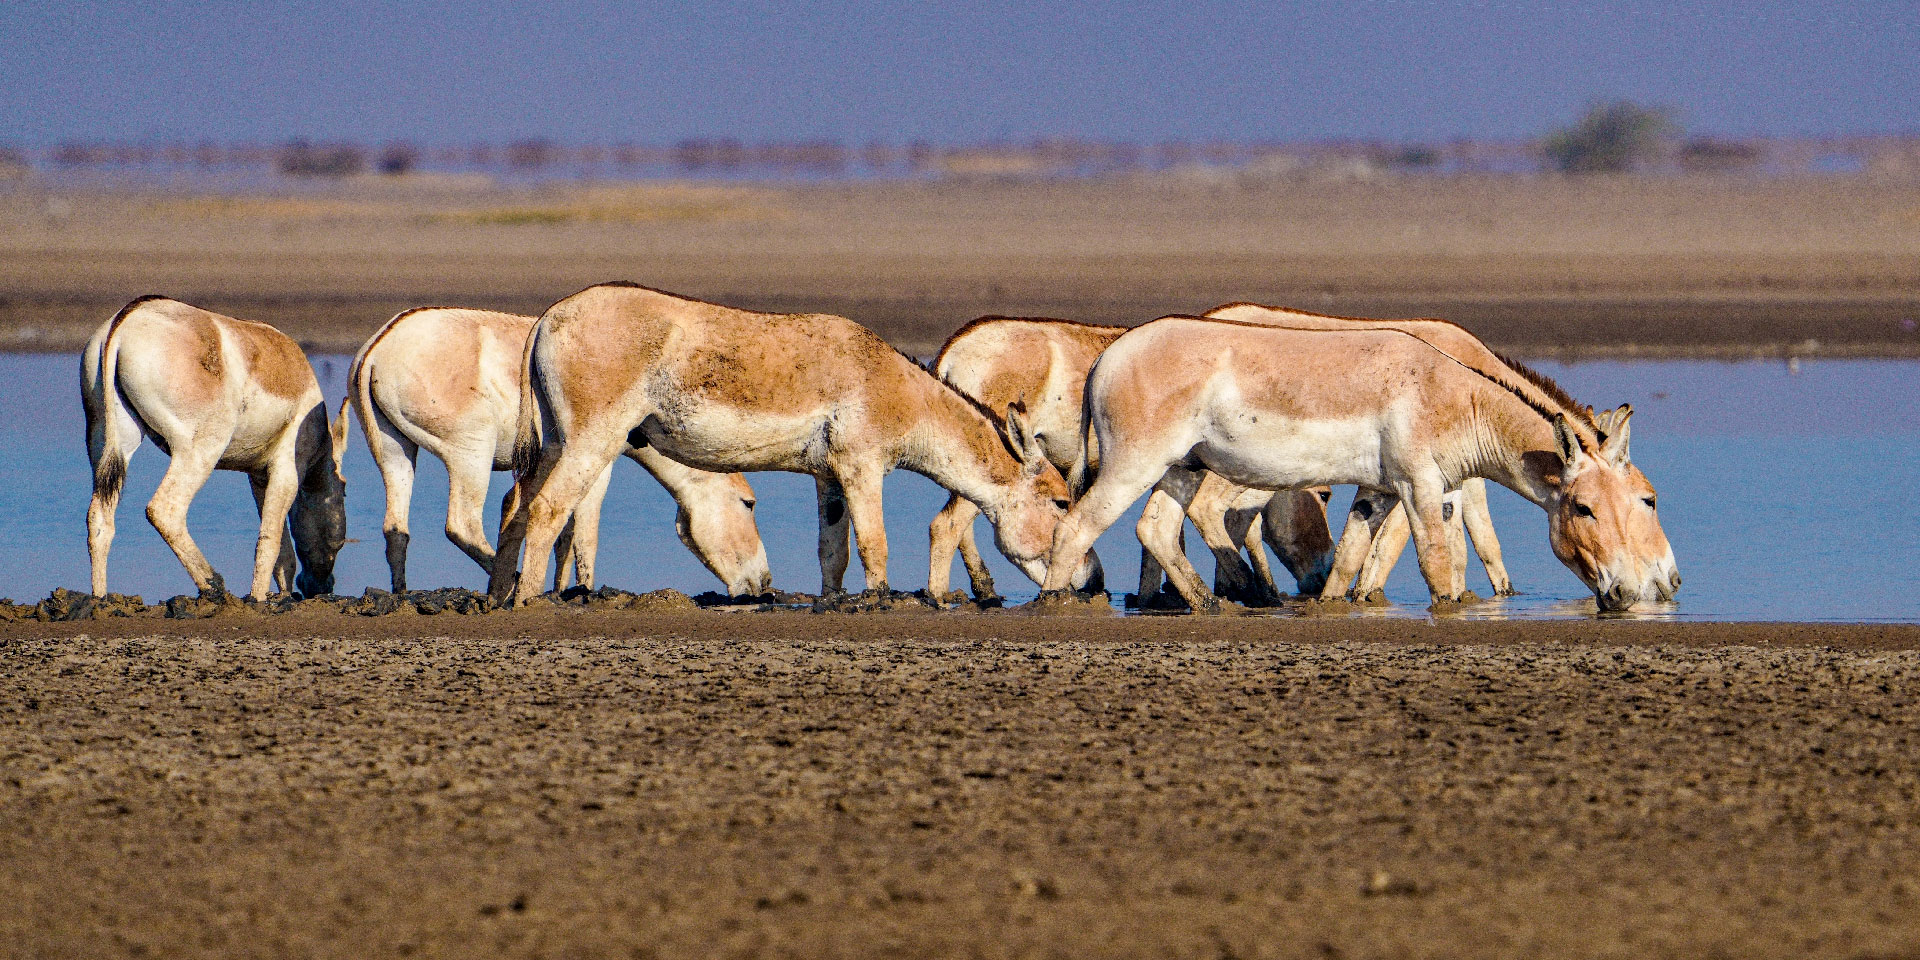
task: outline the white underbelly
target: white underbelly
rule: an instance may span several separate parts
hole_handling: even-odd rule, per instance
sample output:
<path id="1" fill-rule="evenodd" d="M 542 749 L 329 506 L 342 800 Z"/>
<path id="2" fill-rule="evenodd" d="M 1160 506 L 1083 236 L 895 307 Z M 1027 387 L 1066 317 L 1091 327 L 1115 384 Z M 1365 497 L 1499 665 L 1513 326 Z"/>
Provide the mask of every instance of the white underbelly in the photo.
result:
<path id="1" fill-rule="evenodd" d="M 824 437 L 819 416 L 771 416 L 759 413 L 749 415 L 726 407 L 710 406 L 693 410 L 660 412 L 647 418 L 641 427 L 648 444 L 671 458 L 694 467 L 716 472 L 734 472 L 764 470 L 803 471 L 820 465 L 825 455 Z"/>
<path id="2" fill-rule="evenodd" d="M 1239 484 L 1267 489 L 1276 489 L 1322 484 L 1378 485 L 1383 479 L 1384 424 L 1375 416 L 1311 420 L 1264 416 L 1236 416 L 1214 425 L 1194 449 L 1194 456 L 1210 470 Z"/>

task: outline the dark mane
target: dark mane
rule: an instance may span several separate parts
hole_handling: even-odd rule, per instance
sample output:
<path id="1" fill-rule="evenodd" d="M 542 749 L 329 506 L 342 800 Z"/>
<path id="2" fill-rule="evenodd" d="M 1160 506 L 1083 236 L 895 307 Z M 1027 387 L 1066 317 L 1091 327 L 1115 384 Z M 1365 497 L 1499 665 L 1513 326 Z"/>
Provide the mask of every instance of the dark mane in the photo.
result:
<path id="1" fill-rule="evenodd" d="M 1570 420 L 1577 420 L 1592 429 L 1591 420 L 1584 407 L 1571 399 L 1556 383 L 1550 392 L 1533 378 L 1552 384 L 1551 380 L 1531 371 L 1528 380 L 1559 403 L 1564 399 L 1565 411 L 1550 410 L 1532 397 L 1522 388 L 1491 372 L 1480 369 L 1448 353 L 1437 346 L 1407 330 L 1384 325 L 1373 329 L 1333 330 L 1284 326 L 1280 324 L 1257 324 L 1229 319 L 1173 315 L 1159 319 L 1183 319 L 1211 323 L 1221 323 L 1255 329 L 1277 329 L 1313 333 L 1365 333 L 1369 332 L 1396 333 L 1412 339 L 1478 376 L 1504 389 L 1552 425 L 1556 415 L 1565 415 Z M 1589 447 L 1587 437 L 1579 436 L 1579 441 L 1583 448 Z"/>
<path id="2" fill-rule="evenodd" d="M 1591 407 L 1577 402 L 1554 380 L 1495 350 L 1495 357 L 1566 410 L 1570 418 L 1576 418 L 1597 433 L 1598 429 L 1593 420 Z"/>

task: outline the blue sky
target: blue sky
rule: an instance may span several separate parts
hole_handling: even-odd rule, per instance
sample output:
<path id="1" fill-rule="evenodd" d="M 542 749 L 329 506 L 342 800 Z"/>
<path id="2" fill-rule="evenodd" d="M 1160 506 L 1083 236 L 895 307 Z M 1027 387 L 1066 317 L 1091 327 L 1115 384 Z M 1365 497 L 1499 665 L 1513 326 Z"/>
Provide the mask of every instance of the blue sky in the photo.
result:
<path id="1" fill-rule="evenodd" d="M 1920 133 L 1920 1 L 1731 3 L 1418 0 L 1333 3 L 1159 2 L 1072 4 L 959 0 L 938 4 L 845 2 L 453 3 L 335 0 L 325 3 L 11 1 L 0 7 L 0 144 L 44 145 L 66 139 L 281 140 L 295 135 L 447 144 L 538 135 L 576 142 L 669 142 L 686 137 L 964 142 L 1062 135 L 1115 140 L 1529 137 L 1568 120 L 1590 99 L 1620 97 L 1674 106 L 1688 131 L 1724 134 Z"/>

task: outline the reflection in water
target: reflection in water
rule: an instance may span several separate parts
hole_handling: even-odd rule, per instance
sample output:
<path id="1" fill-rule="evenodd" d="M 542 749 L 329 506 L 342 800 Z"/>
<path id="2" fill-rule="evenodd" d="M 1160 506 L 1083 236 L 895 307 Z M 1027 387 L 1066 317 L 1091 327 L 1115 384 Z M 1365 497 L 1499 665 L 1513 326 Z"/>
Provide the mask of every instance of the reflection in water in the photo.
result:
<path id="1" fill-rule="evenodd" d="M 1660 489 L 1662 521 L 1688 579 L 1677 604 L 1636 612 L 1635 618 L 1920 621 L 1920 381 L 1920 362 L 1808 361 L 1791 377 L 1783 364 L 1663 362 L 1542 365 L 1575 396 L 1598 405 L 1635 404 L 1633 457 Z M 3 355 L 0 363 L 0 526 L 0 596 L 38 598 L 57 586 L 84 588 L 88 580 L 84 520 L 90 490 L 74 355 Z M 677 541 L 671 499 L 636 467 L 622 462 L 606 502 L 599 572 L 604 583 L 631 589 L 673 587 L 693 594 L 716 588 L 716 582 Z M 1543 513 L 1497 487 L 1491 503 L 1508 567 L 1523 593 L 1438 615 L 1478 620 L 1593 617 L 1593 601 L 1548 550 Z M 167 463 L 149 443 L 133 457 L 110 570 L 111 589 L 158 598 L 192 590 L 186 574 L 141 515 Z M 793 474 L 754 474 L 758 519 L 778 588 L 813 592 L 819 588 L 813 483 Z M 413 498 L 409 580 L 423 586 L 485 587 L 480 569 L 444 538 L 446 473 L 432 457 L 421 457 Z M 244 581 L 258 524 L 247 482 L 238 474 L 218 472 L 195 502 L 189 521 L 196 540 L 229 582 Z M 388 583 L 380 532 L 384 489 L 356 425 L 347 464 L 350 543 L 336 572 L 343 593 Z M 946 494 L 919 476 L 897 471 L 885 486 L 892 583 L 909 590 L 925 582 L 928 525 Z M 1410 551 L 1385 586 L 1390 605 L 1344 608 L 1336 616 L 1428 618 L 1426 594 Z M 1113 586 L 1137 583 L 1136 506 L 1096 544 Z M 1038 588 L 989 547 L 988 563 L 1009 602 L 1030 600 Z M 315 357 L 324 392 L 336 401 L 344 392 L 347 357 Z M 1192 560 L 1209 581 L 1213 562 L 1197 537 L 1189 537 Z M 1491 590 L 1475 560 L 1470 586 L 1484 595 Z M 1335 527 L 1343 521 L 1348 492 L 1334 497 Z M 497 504 L 508 480 L 496 473 L 489 500 Z M 846 581 L 862 582 L 856 558 Z M 983 521 L 979 542 L 992 543 Z"/>

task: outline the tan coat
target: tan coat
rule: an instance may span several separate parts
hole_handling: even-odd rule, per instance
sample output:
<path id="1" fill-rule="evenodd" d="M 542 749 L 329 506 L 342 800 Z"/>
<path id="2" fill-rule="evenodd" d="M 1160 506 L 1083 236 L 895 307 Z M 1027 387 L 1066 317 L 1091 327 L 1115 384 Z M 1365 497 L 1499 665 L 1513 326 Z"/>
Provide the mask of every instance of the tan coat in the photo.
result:
<path id="1" fill-rule="evenodd" d="M 356 355 L 349 376 L 349 394 L 386 487 L 385 540 L 393 590 L 406 590 L 405 565 L 414 459 L 421 448 L 445 462 L 449 477 L 447 536 L 489 573 L 495 556 L 484 529 L 485 497 L 491 471 L 509 469 L 519 414 L 519 369 L 527 337 L 537 318 L 459 308 L 422 308 L 401 312 L 374 334 Z M 676 528 L 682 540 L 734 595 L 764 593 L 771 583 L 767 559 L 753 516 L 754 493 L 743 476 L 696 471 L 643 446 L 624 451 L 666 487 L 678 503 Z M 612 472 L 610 463 L 582 500 L 562 541 L 557 575 L 563 588 L 576 569 L 582 586 L 593 587 L 599 513 Z"/>
<path id="2" fill-rule="evenodd" d="M 1408 504 L 1420 567 L 1436 600 L 1456 597 L 1441 511 L 1443 495 L 1475 475 L 1509 487 L 1548 511 L 1550 538 L 1556 552 L 1609 610 L 1673 596 L 1678 573 L 1654 509 L 1652 487 L 1628 458 L 1626 410 L 1610 437 L 1538 401 L 1503 371 L 1484 369 L 1406 331 L 1305 329 L 1169 316 L 1130 331 L 1108 348 L 1089 377 L 1086 408 L 1102 456 L 1099 478 L 1068 514 L 1056 538 L 1051 569 L 1079 561 L 1089 545 L 1134 499 L 1168 478 L 1204 468 L 1245 486 L 1275 489 L 1339 482 L 1392 491 Z M 1178 516 L 1142 536 L 1196 610 L 1216 606 L 1173 545 Z M 1210 344 L 1203 354 L 1190 349 L 1196 341 Z M 1067 586 L 1052 576 L 1049 591 Z"/>
<path id="3" fill-rule="evenodd" d="M 651 446 L 672 459 L 710 471 L 782 470 L 814 475 L 819 496 L 823 590 L 839 590 L 846 565 L 846 524 L 851 523 L 870 591 L 887 587 L 881 479 L 897 465 L 920 473 L 977 504 L 994 524 L 1000 548 L 1037 581 L 1044 577 L 1047 548 L 1066 503 L 1066 486 L 1016 412 L 1004 425 L 867 330 L 839 316 L 759 313 L 714 305 L 632 285 L 606 284 L 587 289 L 550 307 L 529 338 L 521 375 L 523 398 L 516 485 L 528 499 L 501 539 L 522 553 L 518 587 L 495 565 L 494 594 L 528 596 L 538 585 L 525 560 L 543 555 L 599 470 L 628 446 Z"/>
<path id="4" fill-rule="evenodd" d="M 332 592 L 334 560 L 345 541 L 344 482 L 339 471 L 344 439 L 329 433 L 326 408 L 316 378 L 299 346 L 271 326 L 223 316 L 164 297 L 142 297 L 130 303 L 96 331 L 82 354 L 81 384 L 95 484 L 87 518 L 93 592 L 105 594 L 107 561 L 128 460 L 148 436 L 171 458 L 146 514 L 203 594 L 224 595 L 224 583 L 187 532 L 188 506 L 215 468 L 248 473 L 261 515 L 250 594 L 264 600 L 273 585 L 311 595 Z M 291 518 L 292 545 L 284 537 Z"/>

